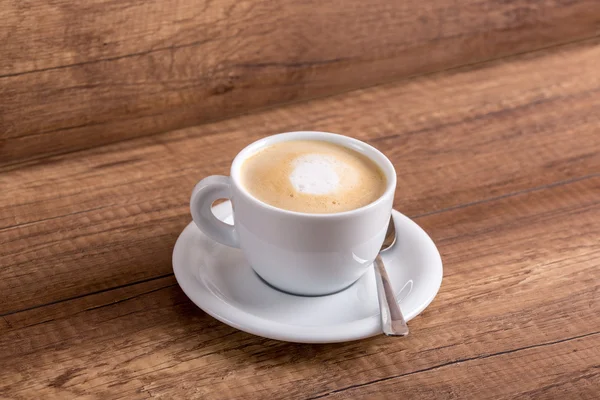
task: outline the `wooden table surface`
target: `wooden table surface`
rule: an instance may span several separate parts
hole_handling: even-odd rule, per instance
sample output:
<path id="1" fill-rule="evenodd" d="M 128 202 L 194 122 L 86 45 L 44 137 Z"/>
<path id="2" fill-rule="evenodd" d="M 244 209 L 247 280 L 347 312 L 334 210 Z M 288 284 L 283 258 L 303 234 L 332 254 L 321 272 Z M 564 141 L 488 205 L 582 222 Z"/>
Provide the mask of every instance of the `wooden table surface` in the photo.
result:
<path id="1" fill-rule="evenodd" d="M 71 0 L 1 0 L 0 17 L 0 164 L 84 149 L 121 140 L 183 128 L 287 102 L 316 98 L 387 82 L 409 76 L 465 65 L 594 37 L 600 36 L 600 2 L 596 0 L 401 0 L 344 0 L 343 7 L 319 0 L 117 0 L 87 0 L 83 3 Z"/>
<path id="2" fill-rule="evenodd" d="M 386 398 L 413 399 L 598 398 L 600 389 L 600 40 L 596 39 L 320 99 L 272 109 L 227 120 L 0 168 L 0 398 L 99 398 L 297 399 Z M 253 336 L 218 322 L 191 303 L 177 285 L 172 273 L 171 254 L 177 236 L 190 220 L 187 200 L 194 183 L 208 174 L 226 174 L 232 158 L 243 146 L 267 134 L 300 129 L 326 130 L 354 136 L 383 150 L 393 161 L 399 174 L 395 207 L 421 225 L 437 243 L 444 263 L 444 281 L 434 302 L 410 323 L 412 335 L 403 339 L 382 337 L 331 345 L 290 344 Z"/>

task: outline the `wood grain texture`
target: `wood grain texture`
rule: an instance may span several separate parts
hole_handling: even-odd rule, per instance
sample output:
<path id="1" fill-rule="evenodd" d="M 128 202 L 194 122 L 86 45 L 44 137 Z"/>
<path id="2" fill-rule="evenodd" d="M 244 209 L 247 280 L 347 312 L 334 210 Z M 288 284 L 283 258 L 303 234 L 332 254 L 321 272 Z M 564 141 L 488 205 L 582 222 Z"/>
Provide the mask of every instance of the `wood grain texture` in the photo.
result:
<path id="1" fill-rule="evenodd" d="M 381 336 L 367 340 L 333 345 L 295 345 L 255 337 L 221 324 L 196 308 L 169 277 L 5 316 L 0 335 L 0 395 L 23 399 L 39 396 L 46 398 L 195 398 L 202 399 L 259 398 L 288 399 L 402 397 L 498 399 L 519 396 L 542 398 L 590 398 L 599 388 L 598 354 L 600 317 L 600 227 L 596 222 L 600 217 L 600 176 L 543 188 L 421 217 L 416 220 L 435 238 L 445 263 L 444 283 L 437 298 L 425 312 L 411 322 L 411 335 L 401 340 Z"/>
<path id="2" fill-rule="evenodd" d="M 572 398 L 593 400 L 597 398 L 600 390 L 600 374 L 598 362 L 600 358 L 600 332 L 562 342 L 553 343 L 545 346 L 534 346 L 512 352 L 486 357 L 480 357 L 457 364 L 453 363 L 415 374 L 409 374 L 370 384 L 324 396 L 317 396 L 310 399 L 324 398 L 329 399 L 351 399 L 396 398 L 407 395 L 412 398 L 443 399 L 452 398 L 469 399 L 513 399 L 517 398 L 550 399 Z"/>
<path id="3" fill-rule="evenodd" d="M 22 159 L 60 153 L 197 124 L 272 105 L 336 93 L 404 77 L 481 61 L 594 36 L 600 34 L 600 3 L 594 0 L 506 1 L 502 0 L 434 1 L 346 1 L 342 8 L 316 1 L 191 1 L 92 0 L 83 3 L 61 0 L 45 2 L 36 1 L 4 0 L 0 9 L 2 47 L 0 57 L 0 163 L 12 163 Z"/>
<path id="4" fill-rule="evenodd" d="M 600 141 L 598 135 L 600 102 L 597 63 L 600 58 L 600 47 L 595 40 L 583 46 L 569 46 L 557 52 L 542 52 L 473 69 L 444 73 L 315 101 L 105 147 L 3 169 L 0 178 L 3 195 L 0 199 L 0 311 L 4 314 L 171 273 L 171 249 L 182 228 L 189 222 L 188 197 L 194 183 L 209 174 L 227 174 L 232 157 L 246 144 L 267 134 L 298 129 L 313 129 L 339 132 L 365 140 L 382 149 L 393 161 L 400 175 L 395 207 L 410 216 L 417 216 L 505 195 L 600 173 Z"/>

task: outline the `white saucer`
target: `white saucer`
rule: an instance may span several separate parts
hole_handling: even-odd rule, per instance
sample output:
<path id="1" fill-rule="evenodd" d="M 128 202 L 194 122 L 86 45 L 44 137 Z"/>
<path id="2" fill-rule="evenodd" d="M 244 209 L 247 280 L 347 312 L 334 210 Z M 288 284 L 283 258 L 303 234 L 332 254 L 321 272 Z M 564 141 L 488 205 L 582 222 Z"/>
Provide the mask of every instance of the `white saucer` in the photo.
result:
<path id="1" fill-rule="evenodd" d="M 328 343 L 355 340 L 381 334 L 379 314 L 374 273 L 372 268 L 351 287 L 335 294 L 316 297 L 306 297 L 287 294 L 272 288 L 259 278 L 245 260 L 240 250 L 221 245 L 208 238 L 191 222 L 183 231 L 176 242 L 173 253 L 173 266 L 176 279 L 187 296 L 200 308 L 217 319 L 231 326 L 255 335 L 284 341 L 308 343 Z M 442 262 L 438 251 L 432 240 L 417 224 L 397 211 L 393 211 L 398 240 L 394 247 L 385 252 L 383 258 L 403 313 L 407 320 L 414 318 L 428 306 L 438 292 L 442 279 Z M 218 218 L 231 224 L 233 220 L 230 202 L 214 206 L 213 211 Z"/>

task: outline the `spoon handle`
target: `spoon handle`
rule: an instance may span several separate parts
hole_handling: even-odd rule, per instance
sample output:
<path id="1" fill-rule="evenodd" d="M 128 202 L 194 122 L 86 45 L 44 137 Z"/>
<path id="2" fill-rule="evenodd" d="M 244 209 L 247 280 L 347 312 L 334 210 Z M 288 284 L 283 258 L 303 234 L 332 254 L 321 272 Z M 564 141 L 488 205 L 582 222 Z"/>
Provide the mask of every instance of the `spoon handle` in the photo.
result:
<path id="1" fill-rule="evenodd" d="M 397 302 L 387 273 L 382 259 L 379 253 L 374 261 L 375 269 L 375 273 L 377 284 L 377 289 L 383 333 L 389 336 L 404 336 L 408 335 L 409 331 L 408 327 Z"/>

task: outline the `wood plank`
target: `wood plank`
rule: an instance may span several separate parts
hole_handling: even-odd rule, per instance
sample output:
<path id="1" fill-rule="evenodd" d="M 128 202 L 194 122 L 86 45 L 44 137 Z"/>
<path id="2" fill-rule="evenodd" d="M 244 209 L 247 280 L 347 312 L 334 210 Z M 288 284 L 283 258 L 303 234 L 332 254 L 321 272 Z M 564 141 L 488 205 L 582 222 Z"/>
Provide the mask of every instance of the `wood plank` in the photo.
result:
<path id="1" fill-rule="evenodd" d="M 431 383 L 441 396 L 451 389 L 466 396 L 471 388 L 484 398 L 517 394 L 589 393 L 596 386 L 600 317 L 600 254 L 597 244 L 600 239 L 600 197 L 600 176 L 536 191 L 531 191 L 418 218 L 418 222 L 435 238 L 445 263 L 445 277 L 438 297 L 424 313 L 411 322 L 412 334 L 401 340 L 381 336 L 363 341 L 331 345 L 295 345 L 259 338 L 229 328 L 196 309 L 169 277 L 112 292 L 107 292 L 6 316 L 0 335 L 0 395 L 23 399 L 34 395 L 61 399 L 78 396 L 139 398 L 168 397 L 225 399 L 232 398 L 314 398 L 337 392 L 366 396 L 379 387 L 390 395 L 403 389 L 417 388 L 417 382 Z M 528 381 L 518 392 L 514 384 L 519 375 Z M 470 385 L 454 389 L 452 382 Z M 407 386 L 394 385 L 397 378 Z M 477 389 L 475 382 L 485 382 Z"/>
<path id="2" fill-rule="evenodd" d="M 456 363 L 420 373 L 406 375 L 381 382 L 313 398 L 340 399 L 398 398 L 404 396 L 411 398 L 444 399 L 452 398 L 469 399 L 512 399 L 519 398 L 552 399 L 567 398 L 596 400 L 600 391 L 600 375 L 598 363 L 600 356 L 600 332 L 585 337 L 540 347 L 534 347 L 492 357 L 478 358 L 466 362 Z"/>
<path id="3" fill-rule="evenodd" d="M 461 8 L 449 1 L 435 0 L 425 5 L 414 0 L 398 4 L 380 1 L 367 4 L 352 0 L 339 7 L 312 1 L 302 3 L 287 1 L 275 3 L 260 1 L 235 2 L 228 0 L 198 2 L 187 0 L 178 0 L 167 4 L 157 0 L 127 0 L 116 2 L 109 0 L 91 0 L 82 4 L 59 0 L 49 2 L 5 0 L 0 12 L 3 22 L 0 35 L 5 41 L 0 60 L 0 76 L 21 74 L 79 64 L 86 64 L 171 48 L 195 46 L 204 42 L 219 41 L 224 49 L 234 46 L 233 40 L 238 40 L 236 51 L 248 52 L 240 47 L 239 39 L 251 37 L 254 43 L 264 45 L 261 54 L 284 62 L 288 57 L 322 55 L 324 51 L 349 49 L 359 56 L 353 46 L 381 54 L 411 45 L 416 47 L 433 40 L 446 40 L 454 36 L 466 38 L 486 32 L 490 36 L 495 33 L 499 36 L 491 45 L 500 46 L 502 41 L 530 38 L 538 39 L 538 45 L 551 40 L 573 39 L 589 33 L 598 33 L 600 9 L 594 1 L 584 0 L 569 2 L 553 0 L 541 4 L 522 1 L 504 2 L 496 0 L 486 2 L 470 0 L 461 3 Z M 495 51 L 481 48 L 477 50 L 493 55 Z M 543 26 L 531 26 L 538 21 L 544 22 Z M 228 56 L 224 50 L 223 55 L 215 54 L 215 58 Z"/>
<path id="4" fill-rule="evenodd" d="M 586 46 L 571 46 L 559 52 L 543 52 L 475 69 L 445 73 L 264 112 L 148 138 L 144 138 L 12 168 L 5 167 L 0 176 L 0 244 L 0 313 L 10 312 L 171 273 L 171 249 L 182 228 L 188 223 L 188 192 L 201 177 L 211 174 L 226 174 L 233 155 L 247 143 L 271 133 L 304 128 L 340 132 L 365 140 L 382 149 L 394 162 L 400 175 L 395 207 L 411 217 L 532 188 L 600 173 L 600 141 L 598 135 L 600 101 L 597 62 L 600 58 L 600 48 L 595 42 Z"/>
<path id="5" fill-rule="evenodd" d="M 50 2 L 6 0 L 0 9 L 2 48 L 0 52 L 0 94 L 0 163 L 76 150 L 138 136 L 157 133 L 226 117 L 261 107 L 327 95 L 423 73 L 481 61 L 599 35 L 600 31 L 600 3 L 594 0 L 532 2 L 528 1 L 478 0 L 461 1 L 460 6 L 449 0 L 391 2 L 382 0 L 367 3 L 356 0 L 345 2 L 342 8 L 316 1 L 300 2 L 233 1 L 229 0 L 197 2 L 182 0 L 172 3 L 132 0 L 93 0 L 80 4 L 64 0 Z"/>

